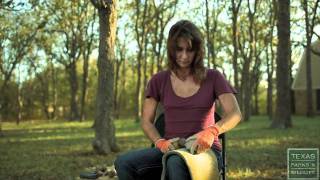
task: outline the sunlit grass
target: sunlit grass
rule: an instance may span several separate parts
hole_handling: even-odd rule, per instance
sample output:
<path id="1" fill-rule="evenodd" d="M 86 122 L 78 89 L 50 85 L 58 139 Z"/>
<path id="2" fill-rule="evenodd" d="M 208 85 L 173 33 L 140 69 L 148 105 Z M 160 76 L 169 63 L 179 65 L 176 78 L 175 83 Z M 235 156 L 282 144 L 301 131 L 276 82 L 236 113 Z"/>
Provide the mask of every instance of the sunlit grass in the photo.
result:
<path id="1" fill-rule="evenodd" d="M 115 121 L 117 142 L 121 150 L 119 153 L 112 153 L 106 156 L 97 155 L 92 151 L 91 142 L 94 137 L 94 133 L 92 128 L 93 121 L 76 122 L 60 121 L 47 121 L 43 120 L 23 122 L 18 126 L 14 123 L 3 123 L 4 137 L 0 138 L 0 179 L 76 179 L 81 171 L 91 166 L 111 165 L 118 154 L 133 149 L 146 147 L 150 147 L 150 142 L 145 138 L 143 133 L 140 129 L 139 124 L 130 119 Z M 228 179 L 286 179 L 287 163 L 287 148 L 320 148 L 320 134 L 319 130 L 320 124 L 320 118 L 307 119 L 302 117 L 294 117 L 293 120 L 294 127 L 286 130 L 269 129 L 270 122 L 266 117 L 261 116 L 257 117 L 253 117 L 250 122 L 243 122 L 233 130 L 227 133 L 227 175 Z"/>

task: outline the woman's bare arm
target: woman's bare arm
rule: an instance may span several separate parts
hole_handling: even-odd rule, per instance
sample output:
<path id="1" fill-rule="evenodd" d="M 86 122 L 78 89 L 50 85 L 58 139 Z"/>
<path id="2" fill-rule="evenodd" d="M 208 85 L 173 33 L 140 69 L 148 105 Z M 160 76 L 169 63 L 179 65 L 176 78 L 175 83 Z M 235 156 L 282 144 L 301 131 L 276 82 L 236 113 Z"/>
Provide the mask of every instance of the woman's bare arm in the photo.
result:
<path id="1" fill-rule="evenodd" d="M 161 138 L 160 134 L 159 133 L 156 128 L 155 129 L 154 122 L 155 114 L 158 103 L 154 98 L 150 97 L 151 98 L 147 98 L 144 100 L 142 117 L 141 124 L 141 126 L 146 136 L 154 143 L 159 139 Z"/>
<path id="2" fill-rule="evenodd" d="M 222 94 L 218 97 L 220 104 L 222 107 L 224 111 L 223 117 L 220 121 L 216 123 L 216 127 L 218 128 L 220 134 L 228 131 L 236 126 L 240 121 L 242 117 L 238 103 L 233 93 L 225 93 L 223 94 Z"/>

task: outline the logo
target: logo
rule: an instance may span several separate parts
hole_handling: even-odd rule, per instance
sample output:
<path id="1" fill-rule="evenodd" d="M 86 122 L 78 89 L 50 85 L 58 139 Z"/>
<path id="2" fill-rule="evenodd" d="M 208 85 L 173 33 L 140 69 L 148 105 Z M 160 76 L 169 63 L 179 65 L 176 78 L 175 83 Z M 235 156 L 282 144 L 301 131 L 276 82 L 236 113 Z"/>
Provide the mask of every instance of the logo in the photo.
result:
<path id="1" fill-rule="evenodd" d="M 289 180 L 300 179 L 308 180 L 319 179 L 319 149 L 317 148 L 288 148 L 287 151 L 287 162 L 288 178 Z"/>

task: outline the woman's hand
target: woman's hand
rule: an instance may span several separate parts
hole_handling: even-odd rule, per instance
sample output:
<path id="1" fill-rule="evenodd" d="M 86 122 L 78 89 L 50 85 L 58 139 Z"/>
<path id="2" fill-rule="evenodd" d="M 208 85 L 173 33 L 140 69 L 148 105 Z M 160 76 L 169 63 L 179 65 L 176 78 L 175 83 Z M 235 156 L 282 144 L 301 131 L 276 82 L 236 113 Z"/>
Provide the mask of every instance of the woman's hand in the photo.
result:
<path id="1" fill-rule="evenodd" d="M 158 139 L 155 143 L 155 145 L 161 152 L 165 153 L 171 150 L 174 150 L 175 148 L 171 142 L 170 140 L 163 139 Z"/>
<path id="2" fill-rule="evenodd" d="M 192 145 L 190 149 L 190 152 L 193 154 L 198 153 L 196 154 L 204 152 L 211 148 L 216 137 L 217 139 L 220 131 L 214 126 L 211 127 L 209 127 L 201 131 L 195 135 L 196 137 L 196 139 Z"/>

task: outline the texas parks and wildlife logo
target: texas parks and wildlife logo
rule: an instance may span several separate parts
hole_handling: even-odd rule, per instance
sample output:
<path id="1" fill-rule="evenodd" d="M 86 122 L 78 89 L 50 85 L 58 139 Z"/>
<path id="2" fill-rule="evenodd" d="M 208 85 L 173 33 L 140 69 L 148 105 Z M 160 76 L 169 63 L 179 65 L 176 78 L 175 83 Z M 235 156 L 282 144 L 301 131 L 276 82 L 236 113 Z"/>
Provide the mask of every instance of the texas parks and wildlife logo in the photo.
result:
<path id="1" fill-rule="evenodd" d="M 287 164 L 288 178 L 289 180 L 300 179 L 308 180 L 319 179 L 319 149 L 317 148 L 288 148 L 287 153 Z"/>

